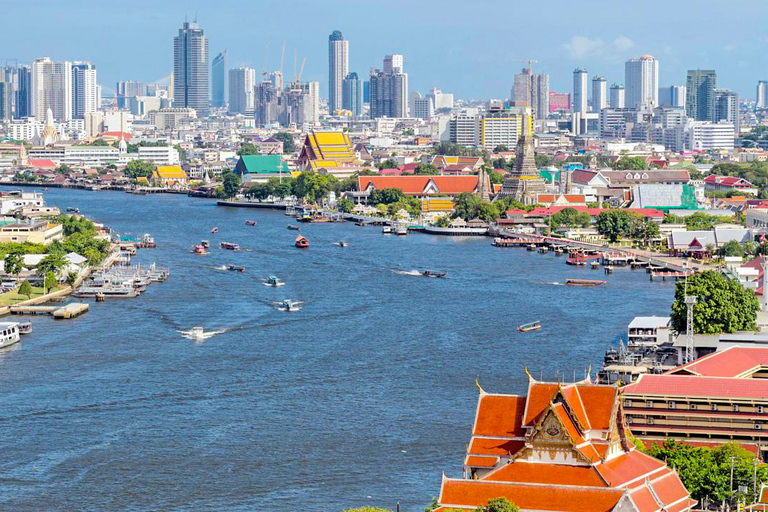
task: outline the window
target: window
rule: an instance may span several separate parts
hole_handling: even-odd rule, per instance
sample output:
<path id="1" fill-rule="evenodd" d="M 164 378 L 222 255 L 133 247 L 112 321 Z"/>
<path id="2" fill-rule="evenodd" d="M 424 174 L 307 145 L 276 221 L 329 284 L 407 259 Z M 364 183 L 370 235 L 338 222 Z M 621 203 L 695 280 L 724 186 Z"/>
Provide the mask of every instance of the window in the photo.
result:
<path id="1" fill-rule="evenodd" d="M 711 410 L 713 411 L 717 411 L 717 404 L 713 404 L 715 403 L 711 404 Z"/>
<path id="2" fill-rule="evenodd" d="M 734 404 L 733 406 L 733 410 L 734 412 L 738 412 L 739 410 L 739 406 L 738 404 Z"/>
<path id="3" fill-rule="evenodd" d="M 757 407 L 757 412 L 761 414 L 764 413 L 764 406 L 760 405 L 758 406 Z"/>
<path id="4" fill-rule="evenodd" d="M 671 409 L 675 409 L 676 404 L 675 403 L 674 401 L 668 401 L 668 408 Z"/>
<path id="5" fill-rule="evenodd" d="M 653 408 L 653 401 L 649 400 L 647 402 L 647 408 Z"/>
<path id="6" fill-rule="evenodd" d="M 647 419 L 647 423 L 648 425 L 652 425 L 654 424 L 653 419 L 652 417 L 648 417 Z"/>
<path id="7" fill-rule="evenodd" d="M 626 401 L 625 399 L 625 407 L 629 407 L 628 408 L 632 406 L 632 404 L 631 400 L 627 399 Z"/>

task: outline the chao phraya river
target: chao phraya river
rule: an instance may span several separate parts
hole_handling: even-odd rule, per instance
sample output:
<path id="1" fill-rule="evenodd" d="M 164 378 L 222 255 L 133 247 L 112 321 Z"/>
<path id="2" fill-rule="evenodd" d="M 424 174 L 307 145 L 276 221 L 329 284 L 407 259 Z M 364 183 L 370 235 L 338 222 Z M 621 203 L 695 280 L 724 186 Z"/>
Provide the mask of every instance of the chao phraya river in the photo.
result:
<path id="1" fill-rule="evenodd" d="M 399 499 L 404 511 L 421 510 L 439 490 L 442 471 L 458 477 L 477 404 L 476 376 L 489 392 L 524 392 L 526 364 L 534 376 L 551 379 L 581 377 L 590 363 L 597 368 L 607 346 L 636 315 L 667 315 L 673 294 L 671 283 L 649 283 L 646 272 L 617 269 L 604 287 L 586 288 L 559 286 L 567 277 L 604 278 L 598 271 L 567 266 L 562 256 L 491 247 L 489 238 L 463 239 L 411 234 L 407 237 L 383 236 L 380 228 L 342 224 L 301 226 L 312 245 L 307 251 L 293 248 L 296 232 L 285 229 L 291 220 L 282 213 L 217 207 L 213 201 L 170 195 L 135 196 L 121 193 L 53 189 L 45 193 L 49 205 L 79 207 L 82 213 L 127 234 L 152 233 L 159 247 L 140 251 L 135 261 L 171 268 L 169 281 L 151 286 L 138 298 L 92 303 L 90 313 L 70 322 L 34 317 L 34 333 L 0 354 L 0 510 L 189 510 L 332 511 L 368 504 L 393 508 Z M 197 325 L 224 332 L 197 344 L 177 332 Z M 286 298 L 305 302 L 300 312 L 277 311 L 271 302 Z M 427 268 L 448 271 L 444 280 L 410 276 L 409 271 Z M 203 238 L 212 241 L 210 255 L 193 255 L 189 249 Z M 541 319 L 543 330 L 520 335 L 515 326 Z M 269 274 L 282 278 L 287 285 L 270 289 L 260 281 Z M 241 252 L 219 250 L 220 240 L 241 244 Z M 246 266 L 245 274 L 220 270 L 229 263 Z M 256 227 L 245 226 L 247 218 L 259 221 Z M 345 248 L 333 244 L 341 239 L 350 242 Z"/>

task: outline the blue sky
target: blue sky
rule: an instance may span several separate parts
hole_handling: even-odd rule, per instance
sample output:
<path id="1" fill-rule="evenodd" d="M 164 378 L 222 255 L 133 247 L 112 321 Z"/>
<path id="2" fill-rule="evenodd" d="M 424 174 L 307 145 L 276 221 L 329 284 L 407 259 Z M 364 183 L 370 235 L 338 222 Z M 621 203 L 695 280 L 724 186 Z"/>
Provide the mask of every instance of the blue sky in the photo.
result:
<path id="1" fill-rule="evenodd" d="M 533 69 L 550 74 L 551 89 L 568 93 L 572 86 L 571 71 L 578 66 L 606 77 L 609 84 L 624 82 L 624 60 L 650 52 L 660 61 L 660 85 L 684 84 L 687 68 L 716 68 L 720 87 L 735 89 L 743 97 L 752 98 L 757 80 L 768 79 L 768 53 L 763 50 L 768 42 L 768 13 L 761 1 L 679 0 L 593 0 L 571 1 L 467 0 L 365 2 L 358 0 L 187 0 L 130 0 L 122 2 L 39 0 L 0 0 L 0 12 L 4 20 L 0 34 L 0 63 L 13 57 L 25 62 L 44 55 L 54 59 L 91 60 L 99 71 L 99 81 L 109 93 L 117 80 L 140 80 L 150 83 L 169 75 L 172 64 L 172 39 L 187 14 L 191 20 L 196 16 L 209 38 L 211 58 L 226 47 L 231 67 L 279 68 L 281 41 L 286 43 L 284 73 L 289 78 L 293 73 L 294 51 L 298 56 L 298 66 L 307 57 L 303 79 L 320 81 L 323 98 L 327 93 L 327 36 L 338 28 L 350 42 L 350 69 L 366 77 L 371 67 L 380 67 L 385 53 L 403 53 L 411 89 L 425 92 L 434 85 L 461 98 L 507 98 L 513 76 L 528 58 L 540 61 Z"/>

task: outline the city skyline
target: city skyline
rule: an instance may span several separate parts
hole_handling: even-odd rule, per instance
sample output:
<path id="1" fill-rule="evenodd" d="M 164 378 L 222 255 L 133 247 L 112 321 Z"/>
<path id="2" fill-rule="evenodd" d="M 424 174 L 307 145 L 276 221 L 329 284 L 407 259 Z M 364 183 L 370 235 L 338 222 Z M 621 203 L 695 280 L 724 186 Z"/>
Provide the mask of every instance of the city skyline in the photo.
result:
<path id="1" fill-rule="evenodd" d="M 487 30 L 487 23 L 457 17 L 450 1 L 438 10 L 435 6 L 397 2 L 391 6 L 370 6 L 375 24 L 363 23 L 345 0 L 331 0 L 321 5 L 302 3 L 304 15 L 295 19 L 289 30 L 279 24 L 264 24 L 254 37 L 253 24 L 263 12 L 278 8 L 278 3 L 268 0 L 259 7 L 224 1 L 213 6 L 198 0 L 172 5 L 158 5 L 143 1 L 136 2 L 137 8 L 121 14 L 121 24 L 107 23 L 105 11 L 89 0 L 77 5 L 61 5 L 49 0 L 35 1 L 51 15 L 39 21 L 41 33 L 51 32 L 62 23 L 69 27 L 68 37 L 54 43 L 42 36 L 20 44 L 22 26 L 9 26 L 0 36 L 0 46 L 4 47 L 3 64 L 10 58 L 27 63 L 38 57 L 50 56 L 52 60 L 89 60 L 97 66 L 105 97 L 113 94 L 116 81 L 134 80 L 152 83 L 167 79 L 173 64 L 167 52 L 169 38 L 185 20 L 197 19 L 210 41 L 211 55 L 228 50 L 229 69 L 243 66 L 271 70 L 279 68 L 282 42 L 286 44 L 284 75 L 291 77 L 295 52 L 299 63 L 306 56 L 305 79 L 321 82 L 321 97 L 328 98 L 327 37 L 334 30 L 340 30 L 351 45 L 349 69 L 364 74 L 379 63 L 382 54 L 402 53 L 409 62 L 411 90 L 425 92 L 434 86 L 466 99 L 506 99 L 514 77 L 525 65 L 522 60 L 537 59 L 533 72 L 550 74 L 550 90 L 568 93 L 572 81 L 571 72 L 576 67 L 587 69 L 590 75 L 604 75 L 608 83 L 624 83 L 624 61 L 649 53 L 659 59 L 659 86 L 684 85 L 688 68 L 716 69 L 722 86 L 737 91 L 742 98 L 753 99 L 757 80 L 768 79 L 768 72 L 761 74 L 767 58 L 759 53 L 761 38 L 736 35 L 725 45 L 716 44 L 709 33 L 736 14 L 722 11 L 707 17 L 707 8 L 721 5 L 713 1 L 697 3 L 697 29 L 681 33 L 675 13 L 683 14 L 688 3 L 668 6 L 656 1 L 639 13 L 604 2 L 588 17 L 576 7 L 559 1 L 553 6 L 558 15 L 549 22 L 548 44 L 540 44 L 540 27 L 533 23 L 520 23 L 516 32 Z M 536 6 L 503 4 L 494 0 L 481 3 L 496 17 L 536 19 Z M 433 21 L 430 30 L 408 30 L 409 39 L 391 37 L 391 25 L 397 21 L 407 30 L 413 23 L 396 15 L 406 8 L 416 19 L 428 15 Z M 759 27 L 765 15 L 759 13 L 740 21 L 744 35 Z M 456 28 L 473 33 L 477 44 L 465 45 L 453 38 Z M 3 8 L 9 17 L 19 19 L 25 6 L 10 4 Z M 615 23 L 616 17 L 632 17 L 633 25 Z M 142 38 L 130 38 L 136 26 L 143 26 Z M 646 28 L 651 21 L 654 25 L 653 36 Z M 94 37 L 103 38 L 103 42 L 94 45 Z M 659 16 L 662 8 L 670 15 Z M 582 23 L 571 23 L 573 16 Z"/>

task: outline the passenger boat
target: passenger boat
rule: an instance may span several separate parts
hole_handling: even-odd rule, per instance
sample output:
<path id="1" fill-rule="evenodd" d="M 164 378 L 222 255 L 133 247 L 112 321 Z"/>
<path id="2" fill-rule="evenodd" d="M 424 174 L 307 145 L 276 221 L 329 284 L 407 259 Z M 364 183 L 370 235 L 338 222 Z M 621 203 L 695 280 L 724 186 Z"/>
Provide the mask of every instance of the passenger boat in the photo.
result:
<path id="1" fill-rule="evenodd" d="M 535 251 L 537 247 L 535 244 L 530 244 L 527 246 L 527 250 L 530 251 Z"/>
<path id="2" fill-rule="evenodd" d="M 214 227 L 211 229 L 211 233 L 214 234 L 218 232 L 218 228 L 217 227 Z"/>
<path id="3" fill-rule="evenodd" d="M 279 302 L 274 303 L 275 307 L 281 311 L 291 312 L 300 310 L 304 302 L 298 301 L 294 301 L 290 299 L 286 299 Z"/>
<path id="4" fill-rule="evenodd" d="M 193 246 L 193 253 L 202 255 L 206 254 L 206 251 L 204 246 L 200 244 Z"/>
<path id="5" fill-rule="evenodd" d="M 257 222 L 252 220 L 246 220 L 245 224 L 248 226 L 256 226 L 257 224 Z"/>
<path id="6" fill-rule="evenodd" d="M 571 252 L 566 261 L 567 264 L 577 266 L 586 266 L 588 258 L 584 254 L 576 252 Z"/>
<path id="7" fill-rule="evenodd" d="M 275 276 L 269 276 L 263 283 L 267 286 L 276 287 L 283 286 L 285 283 Z"/>
<path id="8" fill-rule="evenodd" d="M 392 232 L 392 228 L 389 226 L 384 226 L 382 229 L 382 233 L 385 234 L 391 234 Z"/>
<path id="9" fill-rule="evenodd" d="M 0 349 L 5 348 L 14 344 L 18 342 L 20 337 L 19 334 L 19 324 L 15 322 L 0 322 Z"/>
<path id="10" fill-rule="evenodd" d="M 190 330 L 186 331 L 177 331 L 184 337 L 196 341 L 202 341 L 222 332 L 224 331 L 214 331 L 206 332 L 202 326 L 193 326 Z"/>
<path id="11" fill-rule="evenodd" d="M 292 230 L 298 230 L 301 228 L 298 226 L 293 225 L 289 225 L 288 224 L 287 229 Z"/>
<path id="12" fill-rule="evenodd" d="M 600 264 L 598 261 L 592 261 L 590 264 L 590 265 L 592 269 L 596 269 L 599 268 Z"/>
<path id="13" fill-rule="evenodd" d="M 239 251 L 241 247 L 237 244 L 228 242 L 221 242 L 220 245 L 221 248 L 227 250 Z"/>
<path id="14" fill-rule="evenodd" d="M 133 287 L 125 285 L 121 286 L 86 286 L 84 285 L 72 294 L 74 297 L 83 298 L 95 298 L 100 295 L 111 298 L 133 298 L 137 297 L 139 292 Z"/>
<path id="15" fill-rule="evenodd" d="M 308 248 L 309 246 L 309 240 L 305 237 L 301 235 L 300 235 L 296 238 L 295 242 L 295 246 L 298 248 Z"/>
<path id="16" fill-rule="evenodd" d="M 32 324 L 30 320 L 25 320 L 27 321 L 20 322 L 18 325 L 19 334 L 23 335 L 30 334 L 31 334 L 33 330 L 32 328 Z"/>
<path id="17" fill-rule="evenodd" d="M 444 277 L 447 273 L 444 271 L 437 271 L 425 270 L 421 272 L 422 276 L 434 278 L 440 278 Z"/>
<path id="18" fill-rule="evenodd" d="M 566 285 L 575 286 L 598 286 L 606 284 L 606 281 L 602 280 L 578 279 L 572 279 L 568 278 L 570 279 L 566 279 Z"/>
<path id="19" fill-rule="evenodd" d="M 142 239 L 141 244 L 142 248 L 155 248 L 156 244 L 153 238 L 150 234 L 145 234 Z"/>
<path id="20" fill-rule="evenodd" d="M 534 321 L 536 322 L 532 322 L 524 324 L 518 326 L 518 331 L 523 332 L 529 332 L 535 330 L 539 330 L 541 329 L 541 325 L 540 321 Z"/>
<path id="21" fill-rule="evenodd" d="M 403 224 L 395 226 L 395 234 L 399 236 L 406 236 L 407 234 L 407 226 Z"/>
<path id="22" fill-rule="evenodd" d="M 245 267 L 243 266 L 229 265 L 228 268 L 228 270 L 243 273 L 245 272 Z"/>
<path id="23" fill-rule="evenodd" d="M 210 242 L 207 240 L 202 240 L 200 244 L 203 248 L 207 248 L 206 249 L 210 247 Z"/>
<path id="24" fill-rule="evenodd" d="M 79 213 L 79 208 L 73 207 L 67 207 L 66 210 L 68 212 L 75 213 Z"/>

